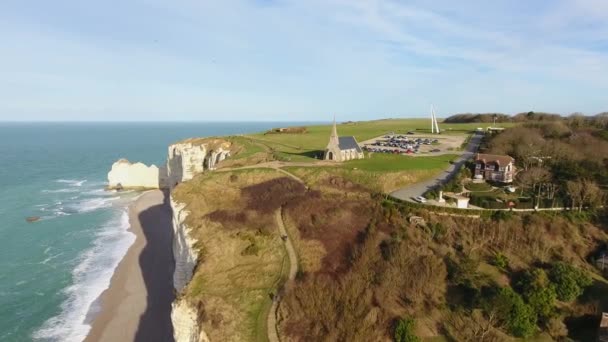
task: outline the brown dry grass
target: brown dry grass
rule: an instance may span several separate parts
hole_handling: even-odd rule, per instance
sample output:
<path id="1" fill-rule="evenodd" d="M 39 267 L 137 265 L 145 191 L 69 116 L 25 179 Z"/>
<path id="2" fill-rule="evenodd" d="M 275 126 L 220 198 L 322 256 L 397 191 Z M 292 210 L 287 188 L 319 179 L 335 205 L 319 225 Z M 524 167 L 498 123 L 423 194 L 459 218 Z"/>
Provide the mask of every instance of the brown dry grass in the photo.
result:
<path id="1" fill-rule="evenodd" d="M 411 184 L 415 183 L 433 176 L 437 174 L 432 170 L 411 170 L 396 172 L 379 172 L 349 169 L 345 167 L 324 168 L 320 167 L 289 167 L 285 169 L 306 181 L 310 186 L 320 186 L 327 182 L 327 179 L 338 178 L 351 183 L 356 184 L 371 191 L 389 193 Z M 342 192 L 341 189 L 336 192 Z"/>
<path id="2" fill-rule="evenodd" d="M 270 207 L 256 203 L 269 198 L 274 198 L 273 192 L 282 190 L 281 184 L 294 191 L 291 179 L 286 181 L 282 173 L 269 170 L 250 170 L 228 173 L 215 173 L 201 174 L 191 181 L 179 185 L 172 194 L 177 201 L 186 204 L 186 210 L 191 211 L 185 223 L 192 229 L 191 235 L 198 240 L 197 246 L 201 253 L 193 278 L 182 295 L 202 310 L 202 328 L 212 340 L 225 341 L 250 341 L 259 339 L 267 333 L 259 324 L 265 305 L 269 300 L 269 293 L 273 291 L 280 276 L 284 259 L 284 251 L 281 240 L 277 233 Z M 274 201 L 266 201 L 271 207 L 281 203 Z"/>
<path id="3" fill-rule="evenodd" d="M 204 256 L 187 293 L 205 309 L 204 328 L 214 340 L 249 340 L 255 330 L 254 317 L 278 273 L 283 256 L 280 241 L 270 233 L 275 229 L 270 218 L 276 208 L 283 206 L 286 226 L 296 248 L 302 272 L 294 284 L 286 288 L 279 310 L 280 333 L 287 341 L 371 341 L 388 339 L 395 320 L 404 316 L 416 318 L 418 335 L 427 337 L 446 333 L 456 339 L 475 340 L 488 324 L 485 317 L 473 311 L 452 311 L 462 294 L 447 292 L 458 286 L 448 280 L 449 259 L 459 264 L 468 258 L 479 261 L 473 268 L 475 286 L 507 285 L 512 282 L 513 273 L 539 264 L 564 260 L 591 270 L 585 259 L 608 239 L 608 235 L 601 229 L 586 221 L 577 221 L 560 214 L 525 213 L 498 220 L 437 215 L 425 209 L 413 209 L 381 201 L 356 182 L 330 173 L 316 179 L 309 191 L 298 183 L 273 170 L 252 170 L 199 176 L 189 186 L 178 186 L 176 198 L 186 200 L 193 211 L 188 223 L 196 226 Z M 510 271 L 499 271 L 488 263 L 497 251 L 508 256 Z M 422 216 L 426 222 L 426 227 L 411 226 L 406 219 L 412 215 Z M 484 334 L 492 341 L 504 338 L 504 333 L 492 328 Z M 242 254 L 252 243 L 257 246 L 257 255 Z M 578 303 L 562 309 L 575 313 L 582 310 Z"/>
<path id="4" fill-rule="evenodd" d="M 424 338 L 446 333 L 457 339 L 497 341 L 508 337 L 495 328 L 489 328 L 485 317 L 478 313 L 452 311 L 447 292 L 450 286 L 447 260 L 453 258 L 459 263 L 464 258 L 488 261 L 498 250 L 508 256 L 514 272 L 546 262 L 565 260 L 591 270 L 585 260 L 603 241 L 608 241 L 607 234 L 591 223 L 571 222 L 563 215 L 523 214 L 499 221 L 475 218 L 440 216 L 425 209 L 410 210 L 393 205 L 381 205 L 375 200 L 357 193 L 347 180 L 326 180 L 326 189 L 313 198 L 308 197 L 289 203 L 287 209 L 288 225 L 300 255 L 306 255 L 302 275 L 292 287 L 288 288 L 280 308 L 280 330 L 287 341 L 321 341 L 382 340 L 390 338 L 392 322 L 401 317 L 414 317 L 417 321 L 417 333 Z M 510 285 L 512 273 L 502 272 L 485 262 L 480 262 L 474 269 L 476 286 Z M 416 227 L 407 223 L 407 217 L 414 214 L 426 219 L 427 227 Z M 579 308 L 578 303 L 568 310 Z"/>

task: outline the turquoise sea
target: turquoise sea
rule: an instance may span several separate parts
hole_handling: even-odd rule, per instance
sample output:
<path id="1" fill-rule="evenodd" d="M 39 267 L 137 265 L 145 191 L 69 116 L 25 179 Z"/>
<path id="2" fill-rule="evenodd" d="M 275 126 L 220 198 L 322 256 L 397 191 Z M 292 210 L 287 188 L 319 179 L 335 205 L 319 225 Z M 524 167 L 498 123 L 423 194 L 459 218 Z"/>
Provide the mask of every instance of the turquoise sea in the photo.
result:
<path id="1" fill-rule="evenodd" d="M 258 123 L 0 123 L 0 341 L 81 341 L 87 334 L 96 299 L 109 284 L 113 271 L 135 238 L 128 230 L 128 222 L 125 208 L 138 194 L 133 192 L 115 193 L 103 191 L 108 172 L 113 162 L 120 158 L 159 165 L 165 162 L 167 147 L 170 143 L 190 137 L 235 134 L 261 131 L 278 126 L 302 124 L 303 123 Z M 39 216 L 41 221 L 26 223 L 26 217 Z"/>

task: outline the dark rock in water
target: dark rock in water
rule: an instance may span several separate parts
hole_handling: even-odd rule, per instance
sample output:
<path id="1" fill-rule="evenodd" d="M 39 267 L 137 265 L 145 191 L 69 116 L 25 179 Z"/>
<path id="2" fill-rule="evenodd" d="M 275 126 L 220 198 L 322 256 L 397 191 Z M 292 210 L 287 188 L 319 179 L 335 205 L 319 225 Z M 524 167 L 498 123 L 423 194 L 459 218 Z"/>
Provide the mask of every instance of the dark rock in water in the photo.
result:
<path id="1" fill-rule="evenodd" d="M 38 216 L 30 216 L 32 217 L 28 217 L 27 216 L 26 221 L 31 223 L 34 222 L 39 221 L 41 218 Z"/>

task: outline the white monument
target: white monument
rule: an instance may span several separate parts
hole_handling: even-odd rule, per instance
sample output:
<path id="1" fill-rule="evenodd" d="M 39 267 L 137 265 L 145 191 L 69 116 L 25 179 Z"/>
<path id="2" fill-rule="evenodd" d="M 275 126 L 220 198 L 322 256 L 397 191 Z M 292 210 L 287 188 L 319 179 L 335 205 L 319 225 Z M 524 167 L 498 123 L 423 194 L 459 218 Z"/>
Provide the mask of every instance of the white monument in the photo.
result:
<path id="1" fill-rule="evenodd" d="M 440 132 L 436 116 L 436 115 L 433 104 L 432 106 L 431 104 L 431 133 L 435 133 L 439 134 Z"/>

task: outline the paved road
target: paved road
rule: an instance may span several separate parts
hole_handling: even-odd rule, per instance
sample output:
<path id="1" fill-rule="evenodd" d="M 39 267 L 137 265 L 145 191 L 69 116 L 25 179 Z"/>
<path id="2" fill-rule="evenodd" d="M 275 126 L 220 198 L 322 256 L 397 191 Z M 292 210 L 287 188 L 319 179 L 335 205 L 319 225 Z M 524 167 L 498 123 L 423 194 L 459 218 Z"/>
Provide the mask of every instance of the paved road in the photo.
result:
<path id="1" fill-rule="evenodd" d="M 431 189 L 447 182 L 456 174 L 458 169 L 468 160 L 473 158 L 479 147 L 483 134 L 481 133 L 475 133 L 470 140 L 465 151 L 461 155 L 454 163 L 449 165 L 447 169 L 437 177 L 429 180 L 411 185 L 393 192 L 389 195 L 402 200 L 413 201 L 414 197 L 421 196 L 426 192 Z"/>

